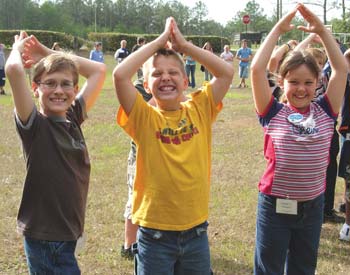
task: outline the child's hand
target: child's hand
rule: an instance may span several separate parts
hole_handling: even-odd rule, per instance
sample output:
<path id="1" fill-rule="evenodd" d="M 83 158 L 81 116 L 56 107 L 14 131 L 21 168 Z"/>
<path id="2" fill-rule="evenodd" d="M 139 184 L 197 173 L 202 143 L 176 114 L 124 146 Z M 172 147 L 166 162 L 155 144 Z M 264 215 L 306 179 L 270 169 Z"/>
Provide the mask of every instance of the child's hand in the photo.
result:
<path id="1" fill-rule="evenodd" d="M 157 39 L 157 43 L 159 44 L 159 48 L 170 48 L 171 46 L 169 41 L 171 33 L 172 23 L 173 18 L 172 17 L 168 17 L 170 18 L 167 18 L 164 31 L 163 32 Z"/>
<path id="2" fill-rule="evenodd" d="M 174 19 L 172 17 L 172 24 L 170 40 L 171 40 L 172 48 L 173 49 L 178 52 L 184 52 L 183 50 L 186 44 L 187 43 L 188 43 L 178 28 L 178 27 Z"/>
<path id="3" fill-rule="evenodd" d="M 25 43 L 32 37 L 27 36 L 29 35 L 24 31 L 21 31 L 19 35 L 15 35 L 15 41 L 13 45 L 12 44 L 12 48 L 13 50 L 17 50 L 22 54 L 23 52 Z"/>
<path id="4" fill-rule="evenodd" d="M 31 36 L 31 39 L 24 45 L 24 49 L 22 54 L 22 58 L 26 67 L 29 67 L 41 60 L 44 57 L 48 55 L 48 48 L 39 42 L 35 36 Z"/>
<path id="5" fill-rule="evenodd" d="M 277 22 L 276 27 L 278 29 L 280 34 L 283 34 L 293 29 L 295 25 L 291 24 L 292 19 L 294 18 L 297 11 L 297 5 L 296 7 L 284 16 Z"/>
<path id="6" fill-rule="evenodd" d="M 316 33 L 318 34 L 322 32 L 326 29 L 320 19 L 310 10 L 304 5 L 300 3 L 297 6 L 297 8 L 300 13 L 303 17 L 308 23 L 308 26 L 298 26 L 297 28 L 305 32 L 309 32 Z"/>

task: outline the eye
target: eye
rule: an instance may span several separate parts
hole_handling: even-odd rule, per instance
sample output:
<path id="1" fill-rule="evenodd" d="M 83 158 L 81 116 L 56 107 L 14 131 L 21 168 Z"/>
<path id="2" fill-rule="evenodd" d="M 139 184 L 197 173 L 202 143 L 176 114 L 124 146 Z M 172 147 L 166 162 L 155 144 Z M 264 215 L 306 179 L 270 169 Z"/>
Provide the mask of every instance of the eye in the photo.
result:
<path id="1" fill-rule="evenodd" d="M 160 77 L 161 75 L 161 73 L 157 71 L 154 72 L 150 75 L 153 77 Z"/>
<path id="2" fill-rule="evenodd" d="M 57 86 L 57 82 L 53 81 L 47 81 L 43 83 L 47 88 L 56 88 Z"/>
<path id="3" fill-rule="evenodd" d="M 291 80 L 287 82 L 292 85 L 297 85 L 298 83 L 298 82 L 294 80 Z"/>
<path id="4" fill-rule="evenodd" d="M 61 83 L 61 87 L 64 89 L 69 89 L 73 87 L 74 86 L 73 82 L 69 81 L 64 81 Z"/>
<path id="5" fill-rule="evenodd" d="M 178 71 L 169 71 L 169 74 L 174 76 L 177 75 L 178 75 Z"/>

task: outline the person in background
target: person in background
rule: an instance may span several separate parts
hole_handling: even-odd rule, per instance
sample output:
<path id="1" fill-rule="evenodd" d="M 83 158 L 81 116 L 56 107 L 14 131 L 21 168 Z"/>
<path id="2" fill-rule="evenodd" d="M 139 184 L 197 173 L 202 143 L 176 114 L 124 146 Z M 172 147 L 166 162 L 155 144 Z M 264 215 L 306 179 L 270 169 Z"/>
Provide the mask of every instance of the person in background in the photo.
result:
<path id="1" fill-rule="evenodd" d="M 224 45 L 224 51 L 220 54 L 220 58 L 224 60 L 224 61 L 228 63 L 232 66 L 233 66 L 233 64 L 234 56 L 230 50 L 230 46 L 228 45 Z M 229 86 L 232 87 L 232 84 Z"/>
<path id="2" fill-rule="evenodd" d="M 197 87 L 196 86 L 195 76 L 196 66 L 196 62 L 191 56 L 184 54 L 183 57 L 185 61 L 185 68 L 187 77 L 189 81 L 189 86 L 193 88 Z M 189 43 L 193 43 L 192 40 L 189 40 Z"/>
<path id="3" fill-rule="evenodd" d="M 249 62 L 251 60 L 252 56 L 252 51 L 247 45 L 248 43 L 246 39 L 242 39 L 242 47 L 237 51 L 236 56 L 236 57 L 239 61 L 239 74 L 240 82 L 238 86 L 238 88 L 245 88 L 247 87 L 246 80 L 248 78 Z"/>
<path id="4" fill-rule="evenodd" d="M 4 44 L 1 44 L 0 42 L 0 95 L 5 95 L 5 92 L 4 88 L 6 79 L 5 72 L 5 61 Z"/>
<path id="5" fill-rule="evenodd" d="M 117 64 L 120 64 L 129 54 L 129 52 L 127 48 L 126 49 L 127 43 L 127 41 L 126 40 L 122 40 L 120 43 L 120 48 L 115 52 L 114 57 L 117 62 Z"/>
<path id="6" fill-rule="evenodd" d="M 90 53 L 89 59 L 95 61 L 102 63 L 104 63 L 104 55 L 102 51 L 102 42 L 95 42 L 94 44 L 94 48 Z"/>
<path id="7" fill-rule="evenodd" d="M 51 48 L 53 50 L 58 51 L 62 51 L 62 50 L 58 42 L 54 42 Z"/>
<path id="8" fill-rule="evenodd" d="M 340 123 L 339 132 L 341 135 L 341 149 L 338 175 L 344 179 L 345 185 L 344 191 L 345 211 L 345 222 L 342 227 L 339 233 L 339 239 L 345 241 L 350 242 L 350 49 L 347 49 L 344 54 L 348 65 L 348 76 L 346 88 L 342 107 L 341 114 L 341 119 Z"/>
<path id="9" fill-rule="evenodd" d="M 132 48 L 132 53 L 139 49 L 141 47 L 146 43 L 146 39 L 143 37 L 138 37 L 137 40 L 137 44 L 135 44 Z M 137 79 L 142 79 L 143 77 L 143 73 L 142 68 L 138 68 L 140 69 L 137 72 Z"/>
<path id="10" fill-rule="evenodd" d="M 206 81 L 210 81 L 213 77 L 213 75 L 203 66 L 201 64 L 201 68 L 203 67 L 204 71 L 204 77 L 205 75 L 204 80 Z M 203 49 L 207 50 L 213 53 L 213 49 L 210 42 L 209 41 L 205 42 L 205 43 L 203 47 Z"/>

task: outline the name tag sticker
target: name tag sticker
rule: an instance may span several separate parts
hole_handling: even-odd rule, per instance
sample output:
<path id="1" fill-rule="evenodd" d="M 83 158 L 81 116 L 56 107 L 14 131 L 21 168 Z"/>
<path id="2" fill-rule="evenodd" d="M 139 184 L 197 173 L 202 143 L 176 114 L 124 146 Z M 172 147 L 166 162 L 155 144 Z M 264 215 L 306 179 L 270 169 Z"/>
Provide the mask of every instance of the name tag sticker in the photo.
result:
<path id="1" fill-rule="evenodd" d="M 298 123 L 302 121 L 303 119 L 303 115 L 302 115 L 298 113 L 292 113 L 294 114 L 290 114 L 287 119 L 288 119 L 289 122 L 294 123 Z"/>
<path id="2" fill-rule="evenodd" d="M 295 200 L 283 199 L 279 199 L 279 197 L 276 201 L 276 213 L 283 214 L 297 215 L 297 201 Z"/>

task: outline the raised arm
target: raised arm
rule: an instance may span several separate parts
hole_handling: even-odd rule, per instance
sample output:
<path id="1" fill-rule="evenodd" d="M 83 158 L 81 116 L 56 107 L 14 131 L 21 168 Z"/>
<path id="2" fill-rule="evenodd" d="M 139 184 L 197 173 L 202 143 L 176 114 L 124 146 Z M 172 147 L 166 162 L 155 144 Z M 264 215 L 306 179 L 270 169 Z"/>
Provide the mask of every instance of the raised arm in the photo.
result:
<path id="1" fill-rule="evenodd" d="M 28 122 L 29 117 L 33 110 L 34 106 L 34 102 L 30 93 L 30 89 L 27 85 L 25 71 L 21 56 L 25 43 L 29 41 L 33 37 L 28 37 L 24 31 L 21 31 L 20 34 L 15 36 L 15 42 L 12 47 L 12 50 L 9 56 L 5 66 L 5 71 L 10 84 L 12 90 L 12 94 L 17 114 L 20 120 L 25 124 Z"/>
<path id="2" fill-rule="evenodd" d="M 106 68 L 105 64 L 98 62 L 93 61 L 73 54 L 68 55 L 74 60 L 78 67 L 79 74 L 83 76 L 86 80 L 81 89 L 78 95 L 82 96 L 85 102 L 86 106 L 86 110 L 89 111 L 95 102 L 103 86 L 104 80 L 105 80 Z M 57 52 L 45 46 L 38 41 L 33 35 L 30 43 L 26 43 L 23 55 L 27 65 L 35 64 L 41 59 L 53 53 L 57 53 Z"/>
<path id="3" fill-rule="evenodd" d="M 177 51 L 193 57 L 197 61 L 201 64 L 214 76 L 210 82 L 212 86 L 213 95 L 214 101 L 216 104 L 220 103 L 227 92 L 232 81 L 233 76 L 234 72 L 233 66 L 224 61 L 220 58 L 209 51 L 203 49 L 194 45 L 186 40 L 185 39 L 178 28 L 176 22 L 172 17 L 173 23 L 172 33 L 171 36 L 172 48 Z"/>
<path id="4" fill-rule="evenodd" d="M 116 92 L 118 99 L 126 114 L 130 113 L 135 102 L 136 98 L 137 91 L 132 82 L 132 77 L 143 64 L 160 48 L 164 48 L 167 43 L 170 33 L 171 24 L 170 19 L 168 19 L 163 33 L 159 37 L 152 41 L 146 44 L 130 55 L 121 63 L 117 66 L 115 68 L 113 72 L 113 80 Z"/>
<path id="5" fill-rule="evenodd" d="M 345 90 L 347 75 L 347 65 L 344 57 L 340 50 L 338 45 L 335 39 L 332 35 L 330 31 L 325 27 L 319 18 L 306 7 L 302 4 L 298 4 L 298 9 L 301 14 L 308 23 L 308 27 L 302 26 L 298 26 L 298 29 L 302 30 L 306 32 L 312 32 L 318 34 L 321 40 L 326 51 L 327 56 L 329 61 L 332 68 L 332 72 L 330 78 L 327 88 L 326 93 L 328 97 L 329 101 L 334 112 L 338 112 L 340 108 Z"/>
<path id="6" fill-rule="evenodd" d="M 284 33 L 290 30 L 294 27 L 291 23 L 291 21 L 294 17 L 298 9 L 295 8 L 287 14 L 282 18 L 276 24 L 266 38 L 256 53 L 252 61 L 251 66 L 251 79 L 253 96 L 255 104 L 256 111 L 261 115 L 265 111 L 272 97 L 271 90 L 269 86 L 266 72 L 267 66 L 274 48 L 280 36 Z"/>

